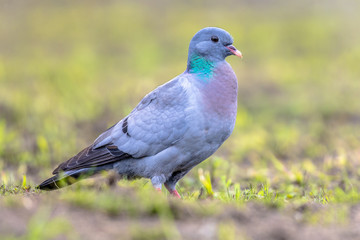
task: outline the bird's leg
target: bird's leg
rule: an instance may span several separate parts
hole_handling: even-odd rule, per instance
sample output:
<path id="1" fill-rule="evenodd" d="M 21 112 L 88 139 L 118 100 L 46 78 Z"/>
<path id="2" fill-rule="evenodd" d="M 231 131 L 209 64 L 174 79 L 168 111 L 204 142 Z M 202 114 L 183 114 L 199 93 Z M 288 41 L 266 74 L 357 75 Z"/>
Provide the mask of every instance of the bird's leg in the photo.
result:
<path id="1" fill-rule="evenodd" d="M 166 180 L 165 176 L 163 175 L 159 175 L 161 176 L 155 176 L 151 178 L 151 181 L 153 186 L 157 191 L 161 192 L 162 185 Z"/>
<path id="2" fill-rule="evenodd" d="M 176 186 L 176 182 L 175 184 L 171 184 L 168 182 L 167 182 L 164 184 L 167 189 L 172 196 L 173 194 L 173 196 L 178 198 L 181 199 L 181 197 L 179 193 L 177 191 L 175 187 Z"/>
<path id="3" fill-rule="evenodd" d="M 182 170 L 173 172 L 173 173 L 170 177 L 164 184 L 167 189 L 170 193 L 172 195 L 178 198 L 181 198 L 180 194 L 177 192 L 176 187 L 177 182 L 191 169 L 185 169 L 187 170 Z"/>

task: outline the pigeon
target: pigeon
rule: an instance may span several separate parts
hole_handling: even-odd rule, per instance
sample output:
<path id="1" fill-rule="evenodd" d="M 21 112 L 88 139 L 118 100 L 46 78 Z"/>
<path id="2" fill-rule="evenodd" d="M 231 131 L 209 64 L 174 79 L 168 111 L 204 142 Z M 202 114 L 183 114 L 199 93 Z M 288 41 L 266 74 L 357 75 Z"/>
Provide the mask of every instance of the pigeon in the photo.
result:
<path id="1" fill-rule="evenodd" d="M 53 190 L 70 185 L 79 180 L 103 171 L 113 170 L 125 179 L 148 178 L 156 190 L 161 190 L 163 184 L 174 197 L 182 198 L 176 189 L 177 182 L 187 174 L 192 168 L 212 155 L 230 135 L 234 129 L 237 111 L 237 93 L 238 85 L 236 76 L 230 65 L 224 59 L 231 55 L 242 57 L 242 53 L 233 46 L 233 37 L 223 29 L 214 27 L 207 27 L 196 33 L 190 41 L 186 71 L 147 94 L 133 110 L 127 116 L 104 132 L 89 146 L 70 159 L 60 164 L 53 172 L 53 176 L 36 187 L 42 190 Z"/>

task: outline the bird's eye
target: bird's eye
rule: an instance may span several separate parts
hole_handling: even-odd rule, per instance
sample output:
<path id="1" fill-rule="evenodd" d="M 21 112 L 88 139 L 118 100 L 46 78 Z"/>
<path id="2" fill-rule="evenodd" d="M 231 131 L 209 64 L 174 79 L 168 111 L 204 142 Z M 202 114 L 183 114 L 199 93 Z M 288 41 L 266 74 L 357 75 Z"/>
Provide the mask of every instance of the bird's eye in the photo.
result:
<path id="1" fill-rule="evenodd" d="M 211 39 L 211 41 L 215 42 L 215 43 L 219 41 L 219 38 L 216 36 L 212 36 Z"/>

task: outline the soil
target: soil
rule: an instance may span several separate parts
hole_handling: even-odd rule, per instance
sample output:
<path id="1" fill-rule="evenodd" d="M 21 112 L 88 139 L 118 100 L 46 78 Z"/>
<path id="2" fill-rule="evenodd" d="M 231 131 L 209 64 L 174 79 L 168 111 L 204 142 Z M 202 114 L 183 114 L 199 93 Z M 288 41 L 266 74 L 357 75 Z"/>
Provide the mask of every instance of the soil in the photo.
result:
<path id="1" fill-rule="evenodd" d="M 326 217 L 320 218 L 319 222 L 313 222 L 303 221 L 307 211 L 323 213 L 334 212 L 342 206 L 332 205 L 305 205 L 297 207 L 287 207 L 283 210 L 255 203 L 249 203 L 239 207 L 230 205 L 226 207 L 220 212 L 205 216 L 194 211 L 182 200 L 169 199 L 174 219 L 167 223 L 156 215 L 146 215 L 139 217 L 124 216 L 120 213 L 116 216 L 62 202 L 58 204 L 37 194 L 23 197 L 17 204 L 12 205 L 1 203 L 0 212 L 2 220 L 0 224 L 0 232 L 2 236 L 11 236 L 16 237 L 29 236 L 29 227 L 32 221 L 45 221 L 58 218 L 65 219 L 71 225 L 66 233 L 58 235 L 55 239 L 99 239 L 219 239 L 290 240 L 316 239 L 337 240 L 360 239 L 360 205 L 352 206 L 348 217 L 343 224 L 327 223 Z"/>

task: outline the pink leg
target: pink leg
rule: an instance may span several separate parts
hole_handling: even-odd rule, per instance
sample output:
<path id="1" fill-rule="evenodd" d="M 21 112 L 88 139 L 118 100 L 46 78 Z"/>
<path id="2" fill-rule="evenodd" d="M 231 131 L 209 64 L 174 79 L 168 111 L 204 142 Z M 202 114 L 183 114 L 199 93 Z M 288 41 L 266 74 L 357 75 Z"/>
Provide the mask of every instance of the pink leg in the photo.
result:
<path id="1" fill-rule="evenodd" d="M 169 191 L 171 195 L 172 195 L 177 198 L 181 199 L 181 197 L 179 193 L 178 193 L 176 189 L 175 190 Z"/>
<path id="2" fill-rule="evenodd" d="M 181 199 L 181 196 L 180 195 L 175 188 L 173 189 L 166 184 L 165 185 L 165 186 L 171 195 L 177 198 Z"/>

